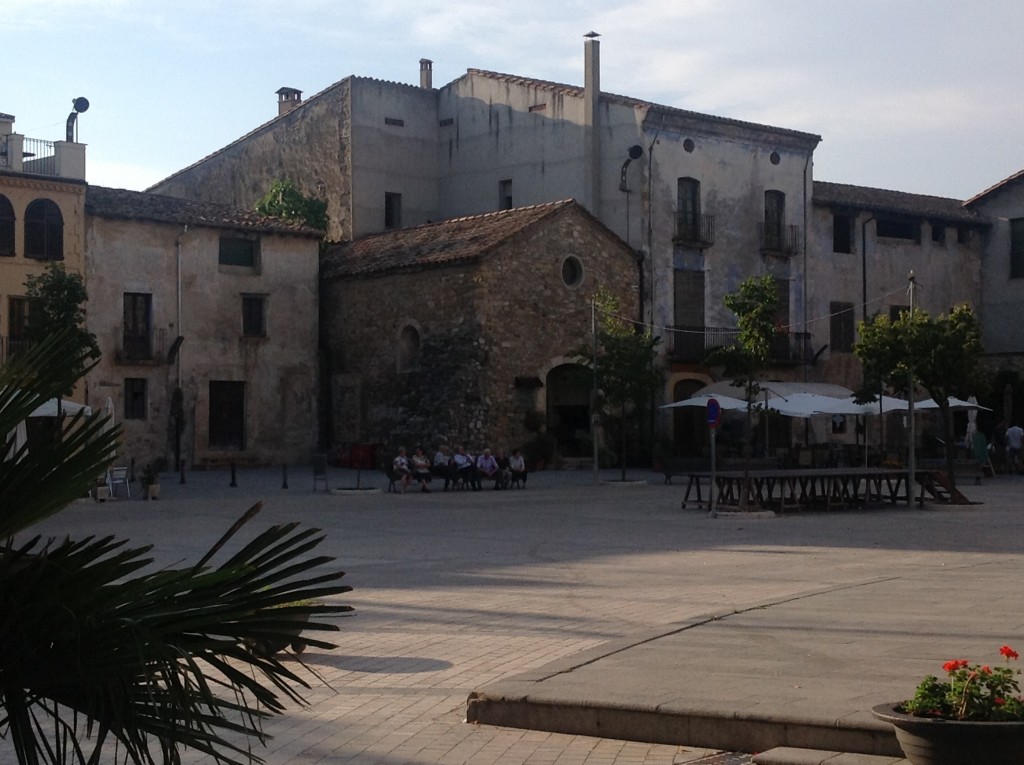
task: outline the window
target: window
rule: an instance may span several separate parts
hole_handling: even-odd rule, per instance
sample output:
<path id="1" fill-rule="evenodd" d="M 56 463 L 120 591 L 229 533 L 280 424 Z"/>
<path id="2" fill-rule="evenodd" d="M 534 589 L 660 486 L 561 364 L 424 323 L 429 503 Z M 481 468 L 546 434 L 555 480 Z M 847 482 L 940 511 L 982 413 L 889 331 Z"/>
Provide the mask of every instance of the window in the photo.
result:
<path id="1" fill-rule="evenodd" d="M 919 222 L 903 219 L 879 217 L 876 222 L 876 236 L 881 237 L 903 239 L 920 243 L 920 231 L 921 227 Z"/>
<path id="2" fill-rule="evenodd" d="M 59 207 L 53 201 L 46 199 L 38 199 L 30 203 L 25 212 L 25 257 L 42 260 L 63 260 L 64 255 L 63 238 L 63 218 Z"/>
<path id="3" fill-rule="evenodd" d="M 854 340 L 854 309 L 852 304 L 843 302 L 830 302 L 830 348 L 832 352 L 845 353 L 852 352 Z"/>
<path id="4" fill-rule="evenodd" d="M 399 127 L 404 127 L 404 120 L 399 118 L 385 117 L 384 120 L 385 125 Z"/>
<path id="5" fill-rule="evenodd" d="M 1010 278 L 1024 278 L 1024 218 L 1010 219 Z"/>
<path id="6" fill-rule="evenodd" d="M 220 238 L 218 264 L 225 266 L 236 266 L 253 268 L 257 266 L 259 253 L 258 240 L 252 238 L 225 236 Z"/>
<path id="7" fill-rule="evenodd" d="M 513 208 L 512 189 L 512 179 L 499 180 L 499 191 L 498 210 L 507 210 Z"/>
<path id="8" fill-rule="evenodd" d="M 0 194 L 0 257 L 12 257 L 15 253 L 15 217 L 12 204 L 6 196 Z"/>
<path id="9" fill-rule="evenodd" d="M 779 327 L 789 331 L 790 317 L 790 281 L 786 279 L 775 277 L 775 284 L 778 301 L 775 320 Z"/>
<path id="10" fill-rule="evenodd" d="M 573 287 L 577 285 L 581 282 L 583 274 L 583 267 L 579 259 L 574 256 L 569 256 L 563 262 L 561 271 L 563 283 L 569 287 Z"/>
<path id="11" fill-rule="evenodd" d="M 244 431 L 245 415 L 245 383 L 237 381 L 209 381 L 209 447 L 227 450 L 241 450 L 245 448 L 245 435 Z"/>
<path id="12" fill-rule="evenodd" d="M 894 322 L 898 320 L 903 313 L 908 313 L 910 309 L 908 305 L 894 305 L 889 307 L 889 315 L 890 321 Z"/>
<path id="13" fill-rule="evenodd" d="M 122 358 L 129 360 L 147 360 L 151 358 L 151 307 L 152 295 L 145 293 L 123 293 L 124 312 Z"/>
<path id="14" fill-rule="evenodd" d="M 242 295 L 242 334 L 246 337 L 266 337 L 266 330 L 265 313 L 266 297 L 262 295 Z"/>
<path id="15" fill-rule="evenodd" d="M 688 359 L 702 359 L 705 353 L 705 271 L 677 269 L 674 272 L 674 303 L 673 314 L 676 331 L 672 333 L 672 353 L 677 357 Z"/>
<path id="16" fill-rule="evenodd" d="M 931 230 L 931 242 L 939 244 L 944 244 L 946 240 L 946 230 L 944 224 L 937 222 L 932 222 L 930 226 Z"/>
<path id="17" fill-rule="evenodd" d="M 764 228 L 763 245 L 765 249 L 775 250 L 784 251 L 785 193 L 774 190 L 769 190 L 764 192 Z"/>
<path id="18" fill-rule="evenodd" d="M 384 226 L 385 230 L 393 230 L 401 228 L 402 196 L 400 193 L 390 192 L 385 192 L 384 217 Z"/>
<path id="19" fill-rule="evenodd" d="M 689 241 L 697 241 L 700 237 L 701 206 L 700 189 L 700 182 L 693 178 L 686 177 L 677 179 L 677 237 Z"/>
<path id="20" fill-rule="evenodd" d="M 143 378 L 124 378 L 124 419 L 146 419 L 147 413 L 147 380 Z"/>
<path id="21" fill-rule="evenodd" d="M 411 371 L 415 366 L 419 356 L 421 343 L 419 331 L 413 325 L 406 325 L 400 332 L 398 344 L 398 372 L 405 372 Z"/>
<path id="22" fill-rule="evenodd" d="M 853 253 L 853 228 L 854 220 L 851 215 L 844 213 L 833 214 L 832 230 L 833 232 L 833 252 L 840 253 Z"/>
<path id="23" fill-rule="evenodd" d="M 28 346 L 29 302 L 26 297 L 8 297 L 8 335 L 7 340 L 8 346 L 7 350 L 9 358 Z"/>

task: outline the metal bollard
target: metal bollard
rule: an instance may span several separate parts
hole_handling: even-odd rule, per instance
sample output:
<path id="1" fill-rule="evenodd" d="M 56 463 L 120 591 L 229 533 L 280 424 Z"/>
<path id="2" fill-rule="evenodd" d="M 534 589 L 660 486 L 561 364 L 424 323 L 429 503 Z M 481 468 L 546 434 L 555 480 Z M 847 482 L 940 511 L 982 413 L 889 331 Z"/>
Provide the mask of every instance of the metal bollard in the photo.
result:
<path id="1" fill-rule="evenodd" d="M 179 463 L 179 469 L 180 477 L 179 484 L 186 484 L 185 471 L 185 463 L 183 459 Z"/>
<path id="2" fill-rule="evenodd" d="M 237 487 L 236 472 L 236 466 L 233 461 L 230 465 L 231 480 L 229 486 L 233 488 Z"/>
<path id="3" fill-rule="evenodd" d="M 282 464 L 282 489 L 289 489 L 288 483 L 288 479 L 287 464 Z"/>

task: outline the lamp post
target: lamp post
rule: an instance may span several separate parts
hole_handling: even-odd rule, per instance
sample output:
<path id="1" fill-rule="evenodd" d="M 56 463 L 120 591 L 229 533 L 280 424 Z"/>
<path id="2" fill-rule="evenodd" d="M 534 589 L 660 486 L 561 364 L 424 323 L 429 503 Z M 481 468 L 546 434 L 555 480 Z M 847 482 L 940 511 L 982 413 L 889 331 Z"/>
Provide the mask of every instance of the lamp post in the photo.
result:
<path id="1" fill-rule="evenodd" d="M 908 362 L 909 387 L 908 404 L 909 430 L 908 477 L 908 506 L 913 506 L 913 498 L 914 484 L 916 477 L 916 456 L 915 452 L 916 440 L 914 399 L 914 385 L 913 356 L 911 355 Z M 912 325 L 913 319 L 916 282 L 914 272 L 912 271 L 908 274 L 909 288 L 909 315 Z"/>

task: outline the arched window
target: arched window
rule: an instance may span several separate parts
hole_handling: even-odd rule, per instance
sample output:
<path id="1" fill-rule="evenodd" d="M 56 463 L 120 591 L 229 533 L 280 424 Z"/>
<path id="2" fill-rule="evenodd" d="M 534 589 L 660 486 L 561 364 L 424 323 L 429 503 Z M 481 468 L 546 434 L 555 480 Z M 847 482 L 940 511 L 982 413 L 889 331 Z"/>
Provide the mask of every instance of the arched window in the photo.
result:
<path id="1" fill-rule="evenodd" d="M 420 348 L 420 335 L 418 330 L 412 325 L 407 325 L 402 328 L 399 336 L 397 365 L 398 364 L 398 372 L 409 372 L 415 366 L 419 356 Z"/>
<path id="2" fill-rule="evenodd" d="M 63 260 L 64 254 L 63 219 L 59 206 L 50 199 L 37 199 L 30 203 L 25 212 L 25 257 L 41 260 Z"/>
<path id="3" fill-rule="evenodd" d="M 6 196 L 0 194 L 0 257 L 12 257 L 15 253 L 15 217 L 12 204 Z"/>

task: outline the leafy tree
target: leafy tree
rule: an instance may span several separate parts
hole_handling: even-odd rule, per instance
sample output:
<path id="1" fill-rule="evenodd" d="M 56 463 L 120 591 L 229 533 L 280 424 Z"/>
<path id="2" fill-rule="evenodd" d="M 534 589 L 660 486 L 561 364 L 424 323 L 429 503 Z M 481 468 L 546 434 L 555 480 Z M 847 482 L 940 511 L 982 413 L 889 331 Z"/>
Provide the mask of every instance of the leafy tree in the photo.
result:
<path id="1" fill-rule="evenodd" d="M 26 330 L 27 338 L 34 344 L 66 330 L 75 348 L 87 351 L 83 356 L 73 352 L 70 357 L 79 359 L 68 369 L 72 374 L 71 386 L 61 391 L 61 396 L 72 393 L 75 381 L 83 374 L 86 362 L 100 357 L 100 350 L 95 336 L 85 328 L 85 306 L 88 296 L 82 275 L 67 272 L 62 262 L 51 262 L 41 274 L 26 278 L 26 296 L 29 301 L 29 321 Z"/>
<path id="2" fill-rule="evenodd" d="M 0 369 L 0 635 L 0 735 L 9 740 L 21 765 L 101 763 L 105 748 L 114 741 L 125 762 L 147 765 L 180 763 L 180 749 L 193 748 L 219 765 L 258 761 L 246 739 L 265 740 L 261 720 L 284 709 L 285 701 L 300 702 L 304 680 L 258 645 L 293 641 L 297 619 L 312 618 L 306 629 L 336 630 L 338 626 L 315 621 L 317 616 L 351 609 L 317 600 L 350 590 L 338 583 L 341 572 L 318 570 L 332 559 L 309 555 L 323 539 L 317 529 L 300 530 L 292 523 L 268 528 L 217 567 L 208 564 L 223 543 L 260 508 L 257 504 L 197 563 L 148 571 L 150 546 L 134 547 L 113 537 L 45 541 L 31 532 L 31 525 L 54 514 L 88 490 L 114 457 L 118 432 L 101 413 L 70 417 L 63 439 L 33 447 L 15 446 L 15 428 L 34 408 L 75 383 L 74 366 L 87 364 L 88 355 L 70 329 L 42 341 Z M 302 636 L 311 645 L 333 649 L 332 644 Z"/>
<path id="3" fill-rule="evenodd" d="M 766 275 L 759 277 L 750 277 L 741 283 L 738 290 L 726 295 L 723 302 L 736 316 L 739 331 L 732 345 L 712 351 L 704 361 L 709 365 L 723 365 L 726 375 L 733 379 L 735 384 L 743 388 L 746 405 L 746 432 L 744 438 L 744 489 L 741 499 L 741 506 L 745 506 L 751 489 L 749 475 L 753 429 L 753 412 L 761 387 L 758 381 L 769 358 L 773 339 L 777 332 L 778 291 L 773 277 Z"/>
<path id="4" fill-rule="evenodd" d="M 655 366 L 654 358 L 661 337 L 655 337 L 649 330 L 641 331 L 633 323 L 620 315 L 620 300 L 602 287 L 594 295 L 595 308 L 598 314 L 596 374 L 598 390 L 604 404 L 620 413 L 620 458 L 622 480 L 626 480 L 626 466 L 629 429 L 628 410 L 641 411 L 652 396 L 654 390 L 662 378 L 661 370 Z M 573 354 L 585 365 L 593 368 L 594 360 L 593 348 L 581 348 Z"/>
<path id="5" fill-rule="evenodd" d="M 302 223 L 325 232 L 328 224 L 327 207 L 324 201 L 303 195 L 289 180 L 276 180 L 262 199 L 257 202 L 254 209 L 259 213 Z"/>
<path id="6" fill-rule="evenodd" d="M 854 353 L 863 362 L 866 380 L 879 382 L 898 392 L 911 393 L 909 377 L 912 366 L 915 384 L 925 389 L 938 405 L 943 427 L 946 466 L 951 485 L 955 488 L 953 421 L 947 398 L 966 395 L 984 383 L 979 361 L 984 353 L 979 322 L 967 304 L 955 308 L 947 315 L 932 317 L 925 311 L 904 312 L 894 321 L 883 315 L 876 316 L 871 322 L 861 322 L 859 328 L 860 338 L 854 347 Z"/>

